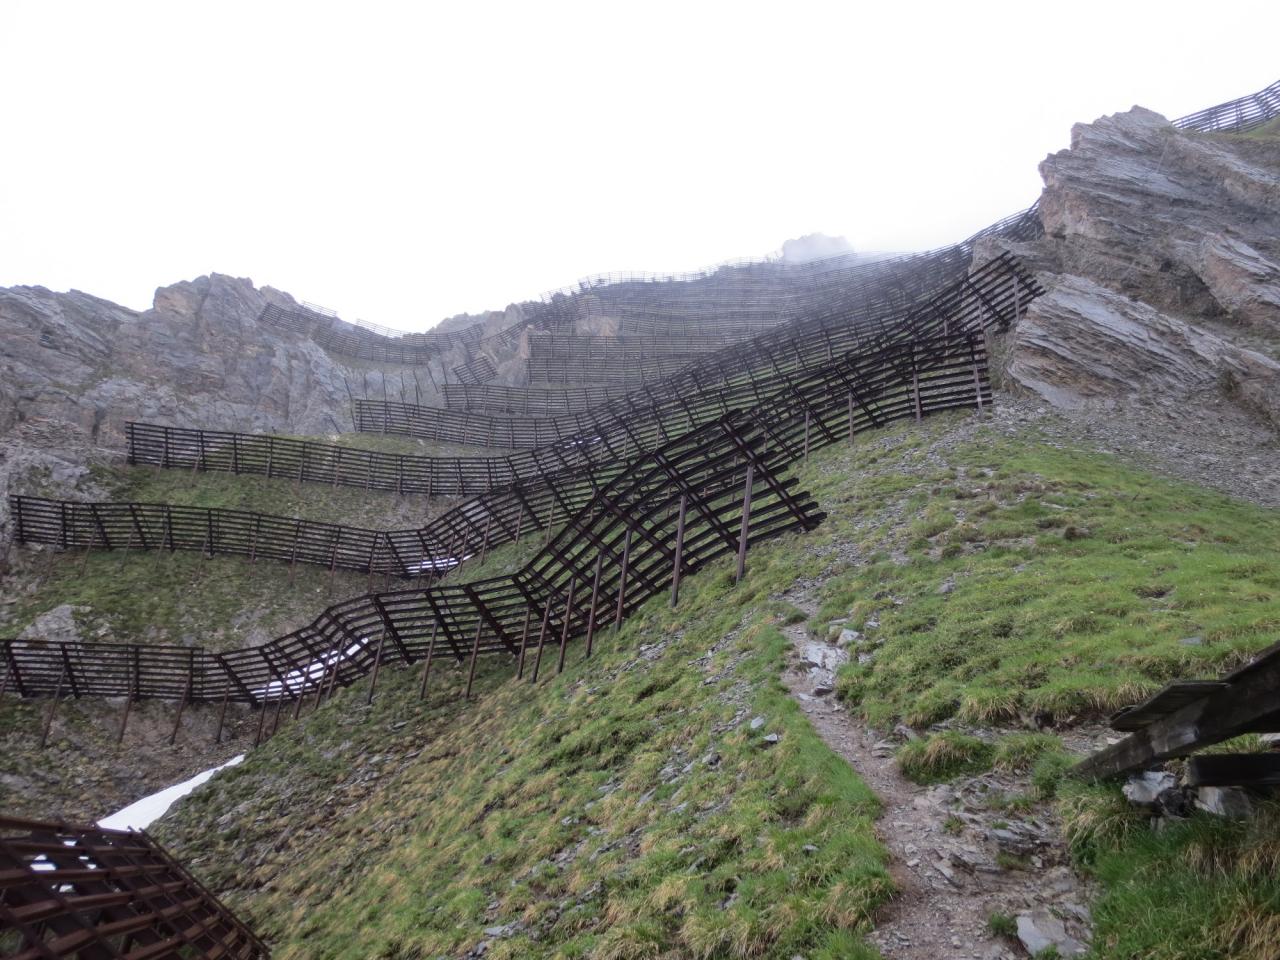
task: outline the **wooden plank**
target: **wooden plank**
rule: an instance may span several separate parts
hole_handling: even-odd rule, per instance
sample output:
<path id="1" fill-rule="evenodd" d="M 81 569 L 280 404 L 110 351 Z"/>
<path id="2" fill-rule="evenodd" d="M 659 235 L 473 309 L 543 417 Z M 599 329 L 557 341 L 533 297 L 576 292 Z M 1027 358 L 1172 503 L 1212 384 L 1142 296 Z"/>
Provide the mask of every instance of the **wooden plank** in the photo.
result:
<path id="1" fill-rule="evenodd" d="M 1280 688 L 1280 654 L 1273 653 L 1258 660 L 1226 686 L 1193 700 L 1174 712 L 1156 719 L 1120 742 L 1095 753 L 1076 766 L 1073 771 L 1079 776 L 1100 779 L 1145 769 L 1157 762 L 1190 754 L 1202 748 L 1245 733 L 1273 729 L 1280 723 L 1280 705 L 1275 694 Z"/>
<path id="2" fill-rule="evenodd" d="M 1167 685 L 1145 702 L 1123 709 L 1112 716 L 1109 723 L 1112 729 L 1126 732 L 1138 730 L 1161 718 L 1173 713 L 1189 703 L 1225 688 L 1229 685 L 1222 681 L 1176 681 Z"/>
<path id="3" fill-rule="evenodd" d="M 1185 778 L 1186 785 L 1194 787 L 1207 786 L 1242 786 L 1255 787 L 1280 785 L 1280 752 L 1265 753 L 1246 753 L 1204 754 L 1189 758 Z"/>

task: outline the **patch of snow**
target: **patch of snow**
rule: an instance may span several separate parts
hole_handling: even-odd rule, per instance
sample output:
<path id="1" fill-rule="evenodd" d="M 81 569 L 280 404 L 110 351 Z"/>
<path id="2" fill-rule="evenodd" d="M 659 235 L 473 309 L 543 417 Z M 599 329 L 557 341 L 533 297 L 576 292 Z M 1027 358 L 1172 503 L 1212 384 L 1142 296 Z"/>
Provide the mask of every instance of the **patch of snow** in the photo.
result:
<path id="1" fill-rule="evenodd" d="M 245 759 L 242 753 L 223 764 L 200 773 L 193 777 L 137 801 L 99 821 L 98 826 L 109 829 L 144 829 L 165 813 L 170 806 L 179 799 L 189 794 L 219 771 L 239 764 Z"/>

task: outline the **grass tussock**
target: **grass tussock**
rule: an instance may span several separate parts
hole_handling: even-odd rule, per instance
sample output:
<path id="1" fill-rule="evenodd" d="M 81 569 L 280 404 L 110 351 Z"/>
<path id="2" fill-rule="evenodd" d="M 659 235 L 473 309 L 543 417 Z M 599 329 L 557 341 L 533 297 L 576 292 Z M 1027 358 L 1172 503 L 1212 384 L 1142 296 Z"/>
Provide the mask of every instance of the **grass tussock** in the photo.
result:
<path id="1" fill-rule="evenodd" d="M 995 747 L 993 764 L 994 768 L 1002 772 L 1011 773 L 1025 773 L 1030 771 L 1045 758 L 1061 752 L 1063 748 L 1060 739 L 1052 734 L 1027 732 L 1010 734 L 1001 738 Z"/>
<path id="2" fill-rule="evenodd" d="M 951 779 L 962 774 L 980 772 L 990 767 L 993 751 L 992 746 L 977 738 L 949 731 L 905 743 L 898 751 L 897 762 L 904 775 L 918 783 L 930 783 Z"/>
<path id="3" fill-rule="evenodd" d="M 1280 954 L 1280 805 L 1273 800 L 1263 805 L 1256 816 L 1239 822 L 1199 813 L 1188 820 L 1168 822 L 1162 831 L 1153 831 L 1134 814 L 1120 811 L 1124 803 L 1115 788 L 1075 788 L 1063 802 L 1076 853 L 1099 881 L 1101 893 L 1094 906 L 1094 955 L 1105 960 L 1140 957 L 1156 960 L 1198 960 L 1202 958 L 1240 958 L 1244 960 L 1275 960 Z"/>

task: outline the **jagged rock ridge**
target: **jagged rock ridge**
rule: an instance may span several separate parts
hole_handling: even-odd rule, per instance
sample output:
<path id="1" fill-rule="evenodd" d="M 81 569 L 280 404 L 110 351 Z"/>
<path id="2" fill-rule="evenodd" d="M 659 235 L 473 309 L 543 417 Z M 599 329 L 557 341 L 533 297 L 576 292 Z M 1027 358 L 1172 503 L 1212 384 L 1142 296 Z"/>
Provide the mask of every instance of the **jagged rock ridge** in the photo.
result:
<path id="1" fill-rule="evenodd" d="M 1032 306 L 1007 345 L 1006 382 L 1033 392 L 1060 408 L 1112 405 L 1136 394 L 1175 400 L 1206 389 L 1222 389 L 1273 425 L 1280 425 L 1280 227 L 1280 151 L 1275 140 L 1182 131 L 1151 110 L 1136 109 L 1074 127 L 1071 148 L 1050 156 L 1040 165 L 1046 187 L 1039 206 L 1046 238 L 1016 249 L 1036 266 L 1049 294 Z"/>

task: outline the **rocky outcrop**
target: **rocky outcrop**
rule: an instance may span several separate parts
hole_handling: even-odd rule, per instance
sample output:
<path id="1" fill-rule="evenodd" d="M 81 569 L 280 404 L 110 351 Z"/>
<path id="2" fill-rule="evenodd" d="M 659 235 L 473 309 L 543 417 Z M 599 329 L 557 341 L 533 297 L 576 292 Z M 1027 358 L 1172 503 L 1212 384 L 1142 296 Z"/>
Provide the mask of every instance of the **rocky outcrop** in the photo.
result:
<path id="1" fill-rule="evenodd" d="M 26 420 L 51 419 L 78 425 L 93 441 L 113 447 L 121 442 L 126 420 L 140 419 L 207 427 L 318 433 L 336 430 L 349 415 L 343 367 L 307 339 L 275 331 L 256 322 L 265 303 L 291 299 L 269 288 L 257 290 L 250 281 L 216 274 L 158 289 L 151 310 L 138 313 L 78 292 L 56 293 L 40 287 L 18 287 L 0 290 L 0 339 L 5 344 L 0 360 L 0 431 Z"/>
<path id="2" fill-rule="evenodd" d="M 258 289 L 248 280 L 215 274 L 157 289 L 151 310 L 137 312 L 80 292 L 57 293 L 41 287 L 0 288 L 0 524 L 6 520 L 8 492 L 91 493 L 87 465 L 123 448 L 127 420 L 142 420 L 208 428 L 311 434 L 329 433 L 349 425 L 348 370 L 305 337 L 264 326 L 257 319 L 267 301 L 291 303 L 289 295 L 268 288 Z"/>
<path id="3" fill-rule="evenodd" d="M 1073 128 L 1071 148 L 1049 156 L 1040 167 L 1046 185 L 1039 205 L 1046 237 L 1032 244 L 988 243 L 987 250 L 1012 246 L 1035 270 L 1049 293 L 1034 302 L 1000 348 L 1005 385 L 1029 391 L 1062 408 L 1111 405 L 1136 395 L 1176 400 L 1220 389 L 1274 427 L 1280 426 L 1280 161 L 1280 141 L 1182 131 L 1149 109 L 1136 109 Z"/>
<path id="4" fill-rule="evenodd" d="M 1066 275 L 1058 277 L 1045 296 L 1036 302 L 1017 328 L 1015 345 L 1005 372 L 1007 378 L 1058 406 L 1074 410 L 1093 402 L 1112 403 L 1136 392 L 1174 397 L 1218 385 L 1240 396 L 1275 423 L 1280 425 L 1280 363 L 1140 301 L 1125 297 L 1088 278 Z"/>
<path id="5" fill-rule="evenodd" d="M 1251 260 L 1270 265 L 1272 280 L 1280 257 L 1280 152 L 1271 141 L 1179 131 L 1158 114 L 1137 108 L 1073 128 L 1071 148 L 1049 156 L 1040 166 L 1045 185 L 1039 208 L 1049 242 L 1055 243 L 1066 272 L 1092 277 L 1121 293 L 1136 296 L 1155 306 L 1211 318 L 1239 319 L 1231 307 L 1215 298 L 1205 276 L 1205 245 L 1230 261 L 1240 260 L 1233 272 L 1250 270 Z"/>
<path id="6" fill-rule="evenodd" d="M 1219 233 L 1204 237 L 1194 267 L 1215 300 L 1238 322 L 1280 333 L 1280 266 L 1243 242 Z"/>
<path id="7" fill-rule="evenodd" d="M 78 643 L 84 640 L 77 617 L 92 615 L 90 607 L 62 604 L 37 616 L 17 637 L 22 640 L 34 640 L 63 643 Z"/>

